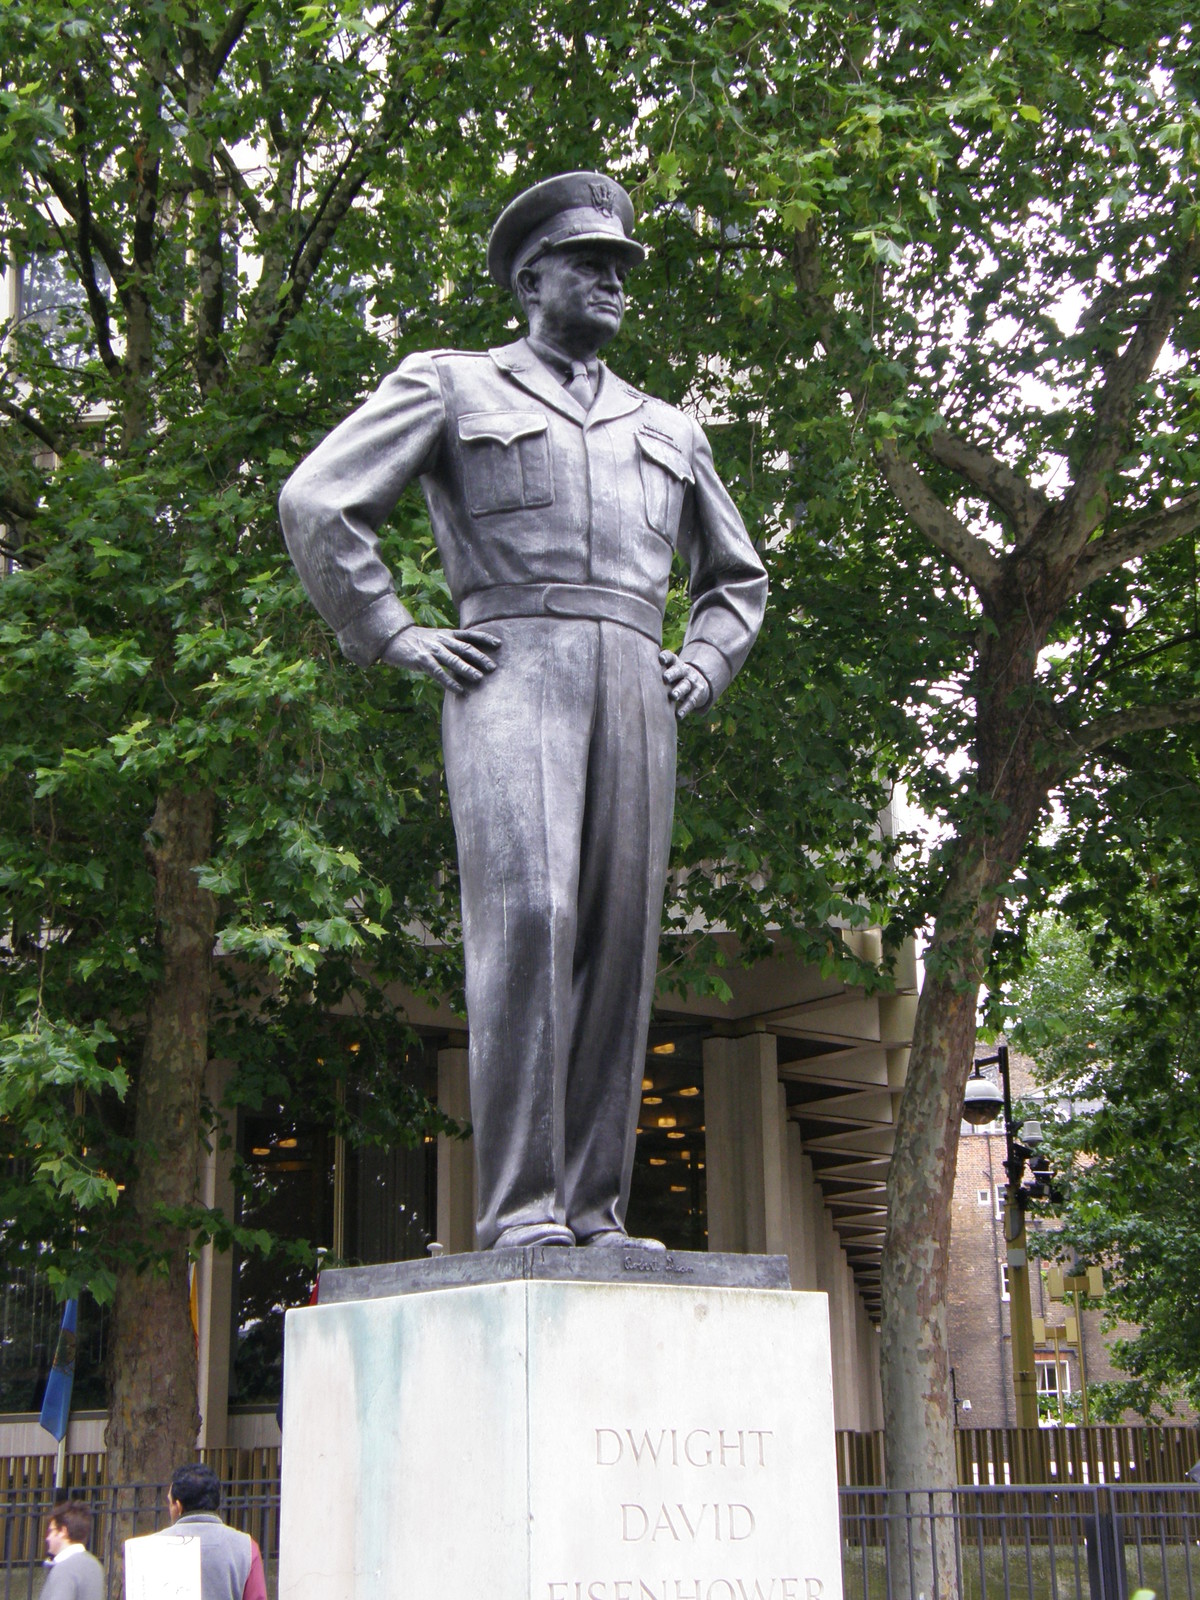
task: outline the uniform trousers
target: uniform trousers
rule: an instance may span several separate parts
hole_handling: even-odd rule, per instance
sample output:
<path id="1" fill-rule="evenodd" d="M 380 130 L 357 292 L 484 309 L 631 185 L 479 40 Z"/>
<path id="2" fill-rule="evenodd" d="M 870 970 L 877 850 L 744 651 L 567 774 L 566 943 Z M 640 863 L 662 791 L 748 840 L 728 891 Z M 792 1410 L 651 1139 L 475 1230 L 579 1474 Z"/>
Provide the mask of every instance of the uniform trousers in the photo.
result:
<path id="1" fill-rule="evenodd" d="M 478 1179 L 477 1244 L 488 1249 L 508 1226 L 544 1222 L 566 1224 L 579 1239 L 623 1226 L 631 1176 L 674 802 L 677 725 L 654 642 L 619 622 L 533 617 L 488 621 L 486 629 L 501 639 L 496 671 L 463 696 L 446 695 L 442 738 L 461 880 L 469 1037 L 470 1096 Z"/>

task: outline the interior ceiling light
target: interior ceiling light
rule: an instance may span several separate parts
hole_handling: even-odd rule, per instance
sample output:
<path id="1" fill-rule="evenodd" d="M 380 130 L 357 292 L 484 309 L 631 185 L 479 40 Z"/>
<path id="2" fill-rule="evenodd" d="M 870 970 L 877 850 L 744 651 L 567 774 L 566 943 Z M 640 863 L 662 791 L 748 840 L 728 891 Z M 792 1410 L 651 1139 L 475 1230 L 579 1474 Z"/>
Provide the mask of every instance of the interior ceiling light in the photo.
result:
<path id="1" fill-rule="evenodd" d="M 694 1097 L 700 1095 L 700 1090 L 698 1086 L 690 1085 L 679 1089 L 677 1092 L 680 1097 Z"/>
<path id="2" fill-rule="evenodd" d="M 668 1139 L 676 1140 L 685 1138 L 687 1136 L 681 1131 L 672 1131 L 667 1134 Z"/>
<path id="3" fill-rule="evenodd" d="M 653 1106 L 656 1105 L 661 1105 L 663 1102 L 661 1096 L 650 1096 L 648 1095 L 644 1097 L 644 1104 Z"/>
<path id="4" fill-rule="evenodd" d="M 652 1047 L 650 1053 L 660 1056 L 666 1056 L 674 1054 L 676 1047 L 674 1041 L 669 1041 L 658 1044 Z"/>
<path id="5" fill-rule="evenodd" d="M 687 1193 L 687 1185 L 670 1185 L 670 1193 Z"/>
<path id="6" fill-rule="evenodd" d="M 298 1139 L 293 1136 L 281 1138 L 276 1141 L 278 1149 L 294 1149 L 298 1147 Z"/>
<path id="7" fill-rule="evenodd" d="M 677 1120 L 674 1116 L 664 1115 L 660 1115 L 657 1119 L 657 1126 L 660 1128 L 666 1128 L 668 1129 L 676 1127 Z"/>
<path id="8" fill-rule="evenodd" d="M 268 1147 L 253 1147 L 250 1154 L 255 1157 L 262 1157 L 269 1156 L 271 1152 Z"/>
<path id="9" fill-rule="evenodd" d="M 649 1159 L 649 1165 L 659 1167 L 666 1165 L 666 1158 L 660 1157 L 653 1157 Z"/>
<path id="10" fill-rule="evenodd" d="M 652 1080 L 648 1077 L 643 1077 L 642 1084 L 641 1086 L 643 1091 L 647 1091 L 653 1089 L 654 1085 Z"/>

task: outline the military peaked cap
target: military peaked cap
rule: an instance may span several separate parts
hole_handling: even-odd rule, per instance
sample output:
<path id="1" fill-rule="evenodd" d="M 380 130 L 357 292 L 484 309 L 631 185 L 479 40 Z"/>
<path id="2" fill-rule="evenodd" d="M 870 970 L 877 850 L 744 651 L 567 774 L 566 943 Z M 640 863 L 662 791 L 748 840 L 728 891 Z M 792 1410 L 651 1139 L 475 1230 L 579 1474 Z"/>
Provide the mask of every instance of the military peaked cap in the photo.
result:
<path id="1" fill-rule="evenodd" d="M 524 191 L 506 207 L 494 226 L 488 247 L 487 265 L 494 282 L 511 290 L 517 272 L 547 251 L 573 244 L 603 244 L 613 247 L 633 265 L 645 260 L 646 248 L 630 237 L 634 219 L 633 203 L 623 187 L 604 174 L 582 171 L 557 175 Z"/>

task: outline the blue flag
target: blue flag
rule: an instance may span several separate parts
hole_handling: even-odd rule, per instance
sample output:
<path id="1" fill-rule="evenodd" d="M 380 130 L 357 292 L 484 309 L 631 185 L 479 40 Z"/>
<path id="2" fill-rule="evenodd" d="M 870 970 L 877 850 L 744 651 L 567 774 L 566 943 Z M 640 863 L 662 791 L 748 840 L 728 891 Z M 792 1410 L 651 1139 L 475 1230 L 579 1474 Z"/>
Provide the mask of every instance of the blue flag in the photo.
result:
<path id="1" fill-rule="evenodd" d="M 66 1303 L 51 1370 L 48 1377 L 40 1417 L 40 1425 L 61 1442 L 67 1430 L 75 1367 L 78 1300 L 72 1297 Z"/>

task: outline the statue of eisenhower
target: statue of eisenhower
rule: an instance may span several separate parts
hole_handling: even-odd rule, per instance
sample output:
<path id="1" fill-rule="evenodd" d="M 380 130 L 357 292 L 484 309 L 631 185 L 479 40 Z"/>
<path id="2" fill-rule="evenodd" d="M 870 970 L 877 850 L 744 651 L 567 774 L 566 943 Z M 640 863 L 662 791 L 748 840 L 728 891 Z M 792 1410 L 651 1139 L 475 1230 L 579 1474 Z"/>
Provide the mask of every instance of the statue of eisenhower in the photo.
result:
<path id="1" fill-rule="evenodd" d="M 628 193 L 604 174 L 574 171 L 532 186 L 505 208 L 490 237 L 487 265 L 496 283 L 514 292 L 528 321 L 528 336 L 488 352 L 434 351 L 411 356 L 295 470 L 280 498 L 284 537 L 306 589 L 351 661 L 425 672 L 444 687 L 443 744 L 461 880 L 469 1035 L 470 1097 L 478 1180 L 477 1244 L 484 1250 L 536 1245 L 662 1248 L 624 1232 L 675 795 L 676 719 L 708 708 L 742 665 L 761 623 L 768 585 L 764 568 L 716 471 L 707 439 L 692 417 L 627 385 L 596 358 L 623 323 L 625 272 L 643 259 Z M 412 479 L 419 478 L 461 627 L 418 627 L 396 594 L 375 533 Z M 690 568 L 691 615 L 679 656 L 660 647 L 671 562 L 677 549 Z"/>

